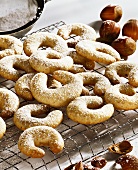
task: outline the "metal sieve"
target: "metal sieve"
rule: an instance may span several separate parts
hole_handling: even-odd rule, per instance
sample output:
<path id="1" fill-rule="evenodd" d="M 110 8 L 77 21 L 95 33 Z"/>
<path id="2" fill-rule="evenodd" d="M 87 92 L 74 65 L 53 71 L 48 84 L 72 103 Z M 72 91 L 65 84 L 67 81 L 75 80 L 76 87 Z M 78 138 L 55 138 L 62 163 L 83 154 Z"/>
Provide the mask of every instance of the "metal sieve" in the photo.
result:
<path id="1" fill-rule="evenodd" d="M 32 27 L 37 20 L 38 20 L 42 13 L 44 8 L 45 3 L 49 1 L 50 0 L 28 0 L 28 9 L 30 8 L 29 5 L 33 5 L 34 6 L 36 7 L 36 11 L 30 20 L 26 21 L 26 23 L 24 22 L 21 26 L 19 23 L 19 27 L 13 27 L 13 29 L 10 28 L 8 31 L 8 29 L 2 30 L 0 30 L 0 35 L 12 35 L 19 38 L 23 37 Z M 10 8 L 11 12 L 12 12 L 12 8 L 13 2 L 9 0 L 4 0 L 1 1 L 0 3 L 1 9 L 4 8 L 5 3 L 6 5 L 6 1 L 8 2 L 9 1 L 8 8 L 5 7 L 4 11 L 6 12 L 6 9 L 8 14 Z M 6 20 L 5 18 L 3 19 L 0 15 L 0 24 L 5 22 L 7 24 L 6 22 L 8 22 L 11 27 L 10 22 L 8 20 L 8 16 Z M 24 18 L 30 15 L 29 10 L 26 10 L 25 15 L 24 15 L 20 17 L 24 17 Z M 17 18 L 16 21 L 18 25 L 18 22 L 20 22 L 20 19 Z M 15 1 L 19 4 L 21 2 L 23 2 L 23 0 L 21 1 Z M 2 1 L 3 1 L 3 5 L 2 2 Z M 11 9 L 10 7 L 11 5 Z M 20 15 L 22 15 L 21 13 Z M 31 1 L 31 4 L 30 3 Z M 1 14 L 2 16 L 2 13 Z M 12 15 L 11 16 L 12 18 Z M 14 16 L 13 17 L 14 19 Z"/>

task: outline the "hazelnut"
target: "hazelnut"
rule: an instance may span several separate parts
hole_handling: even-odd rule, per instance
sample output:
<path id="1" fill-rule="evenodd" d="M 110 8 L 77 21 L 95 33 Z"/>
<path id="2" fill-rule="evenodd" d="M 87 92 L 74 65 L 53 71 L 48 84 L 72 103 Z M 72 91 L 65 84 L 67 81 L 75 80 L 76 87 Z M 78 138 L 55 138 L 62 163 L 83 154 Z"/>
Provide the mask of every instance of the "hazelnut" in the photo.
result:
<path id="1" fill-rule="evenodd" d="M 114 153 L 121 154 L 126 154 L 132 151 L 133 147 L 129 141 L 125 140 L 116 144 L 111 145 L 108 149 L 109 151 Z"/>
<path id="2" fill-rule="evenodd" d="M 84 170 L 83 165 L 82 161 L 78 162 L 75 166 L 75 170 L 83 170 L 83 168 Z"/>
<path id="3" fill-rule="evenodd" d="M 106 165 L 107 161 L 105 160 L 106 159 L 100 156 L 96 156 L 98 157 L 94 157 L 91 161 L 91 165 L 93 166 L 101 169 L 102 168 Z"/>
<path id="4" fill-rule="evenodd" d="M 120 33 L 120 26 L 119 24 L 115 22 L 110 20 L 106 20 L 105 22 L 104 20 L 99 30 L 100 37 L 103 41 L 103 42 L 111 44 L 109 43 L 113 42 L 117 37 L 118 39 L 118 37 Z"/>
<path id="5" fill-rule="evenodd" d="M 127 36 L 130 37 L 136 41 L 138 40 L 138 20 L 134 19 L 131 19 L 127 21 L 124 25 L 122 29 L 122 34 L 123 36 Z"/>
<path id="6" fill-rule="evenodd" d="M 72 164 L 70 165 L 63 170 L 73 170 L 71 169 L 78 170 L 84 170 L 82 161 L 79 162 L 74 164 Z"/>
<path id="7" fill-rule="evenodd" d="M 136 156 L 130 155 L 123 155 L 119 157 L 116 161 L 116 163 L 121 165 L 122 169 L 123 170 L 138 170 L 138 158 L 134 157 Z"/>
<path id="8" fill-rule="evenodd" d="M 101 11 L 100 16 L 100 17 L 103 21 L 108 20 L 112 20 L 116 22 L 120 21 L 120 20 L 122 16 L 122 10 L 121 6 L 117 5 L 108 5 Z"/>
<path id="9" fill-rule="evenodd" d="M 92 165 L 84 165 L 84 170 L 100 170 L 100 168 L 91 166 Z"/>
<path id="10" fill-rule="evenodd" d="M 93 165 L 87 165 L 89 164 L 82 163 L 82 161 L 81 161 L 79 162 L 78 162 L 74 164 L 72 164 L 65 168 L 64 170 L 100 170 L 100 168 L 96 167 L 91 166 Z"/>
<path id="11" fill-rule="evenodd" d="M 119 38 L 113 41 L 111 45 L 120 55 L 122 58 L 127 57 L 130 55 L 131 55 L 135 52 L 136 48 L 136 42 L 130 37 L 125 36 L 120 38 Z"/>
<path id="12" fill-rule="evenodd" d="M 63 170 L 72 170 L 75 165 L 76 164 L 72 164 L 70 165 Z"/>

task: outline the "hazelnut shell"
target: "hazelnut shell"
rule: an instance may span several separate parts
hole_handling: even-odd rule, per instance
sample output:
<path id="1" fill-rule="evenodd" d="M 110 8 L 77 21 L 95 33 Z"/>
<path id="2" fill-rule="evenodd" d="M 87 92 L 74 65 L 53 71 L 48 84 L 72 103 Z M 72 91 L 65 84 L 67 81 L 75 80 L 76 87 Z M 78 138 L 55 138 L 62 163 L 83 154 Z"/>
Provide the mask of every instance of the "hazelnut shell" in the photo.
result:
<path id="1" fill-rule="evenodd" d="M 100 17 L 103 21 L 108 20 L 112 20 L 116 22 L 120 21 L 120 20 L 122 16 L 122 10 L 121 6 L 117 5 L 108 5 L 101 11 L 100 16 Z"/>
<path id="2" fill-rule="evenodd" d="M 120 55 L 120 56 L 125 57 L 126 57 L 133 54 L 136 50 L 136 42 L 130 37 L 122 36 L 124 37 L 121 37 L 113 41 L 111 45 Z"/>
<path id="3" fill-rule="evenodd" d="M 114 21 L 108 20 L 104 21 L 103 22 L 99 30 L 100 38 L 104 41 L 106 42 L 104 43 L 109 43 L 109 44 L 115 40 L 116 39 L 117 39 L 120 33 L 120 25 Z"/>
<path id="4" fill-rule="evenodd" d="M 122 168 L 122 170 L 138 170 L 138 158 L 134 157 L 136 156 L 130 155 L 123 155 L 119 157 L 116 161 L 116 163 L 120 164 Z"/>
<path id="5" fill-rule="evenodd" d="M 127 36 L 130 37 L 136 41 L 138 40 L 138 20 L 134 19 L 131 19 L 127 21 L 124 25 L 122 29 L 122 34 L 123 36 Z"/>
<path id="6" fill-rule="evenodd" d="M 125 140 L 116 144 L 111 145 L 108 149 L 109 151 L 114 153 L 121 154 L 126 154 L 132 151 L 133 147 L 130 143 L 129 141 Z"/>
<path id="7" fill-rule="evenodd" d="M 105 160 L 106 159 L 100 156 L 96 156 L 98 157 L 94 157 L 91 161 L 91 165 L 93 166 L 101 169 L 102 168 L 106 165 L 107 161 Z"/>

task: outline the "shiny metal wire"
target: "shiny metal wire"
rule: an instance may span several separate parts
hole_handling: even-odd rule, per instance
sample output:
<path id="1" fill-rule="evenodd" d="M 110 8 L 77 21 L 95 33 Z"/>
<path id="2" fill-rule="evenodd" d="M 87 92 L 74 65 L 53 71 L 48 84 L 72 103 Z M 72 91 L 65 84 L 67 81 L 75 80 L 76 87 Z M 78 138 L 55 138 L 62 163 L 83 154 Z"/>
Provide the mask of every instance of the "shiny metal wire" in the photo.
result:
<path id="1" fill-rule="evenodd" d="M 124 111 L 120 111 L 116 110 L 112 118 L 105 122 L 99 124 L 93 125 L 88 125 L 90 126 L 79 124 L 70 120 L 64 112 L 64 118 L 63 122 L 57 129 L 63 137 L 65 142 L 65 147 L 62 153 L 56 155 L 51 152 L 47 147 L 43 147 L 47 154 L 41 159 L 36 159 L 28 157 L 22 154 L 18 149 L 17 143 L 21 132 L 14 124 L 11 118 L 6 120 L 7 128 L 6 134 L 4 136 L 0 141 L 0 166 L 2 170 L 62 170 L 69 165 L 76 162 L 81 160 L 84 161 L 88 160 L 94 156 L 106 151 L 109 145 L 116 143 L 122 140 L 129 139 L 138 134 L 138 110 Z M 39 30 L 37 31 L 39 32 L 41 31 L 56 32 L 61 25 L 65 25 L 66 24 L 62 21 L 61 21 Z M 0 77 L 0 87 L 4 87 L 9 89 L 14 92 L 14 81 L 6 80 Z M 103 70 L 104 70 L 106 66 L 97 64 L 94 71 L 99 72 L 97 73 L 103 74 Z M 26 105 L 24 104 L 30 103 L 20 98 L 21 105 Z M 92 87 L 88 87 L 92 91 Z M 26 37 L 22 38 L 23 41 Z"/>

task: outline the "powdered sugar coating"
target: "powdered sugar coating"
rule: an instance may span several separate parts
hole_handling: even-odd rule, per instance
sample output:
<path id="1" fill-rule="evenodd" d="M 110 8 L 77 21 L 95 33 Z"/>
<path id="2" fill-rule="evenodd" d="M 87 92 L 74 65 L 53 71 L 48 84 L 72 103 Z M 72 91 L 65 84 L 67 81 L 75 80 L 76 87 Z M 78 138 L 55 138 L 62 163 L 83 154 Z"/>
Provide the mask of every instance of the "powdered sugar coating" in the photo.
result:
<path id="1" fill-rule="evenodd" d="M 16 81 L 21 75 L 20 71 L 18 70 L 26 71 L 24 72 L 31 73 L 36 71 L 30 66 L 29 59 L 29 57 L 24 55 L 10 55 L 12 56 L 7 56 L 1 59 L 0 62 L 0 75 L 5 78 L 11 80 Z"/>
<path id="2" fill-rule="evenodd" d="M 34 99 L 30 90 L 30 84 L 31 80 L 35 74 L 36 73 L 27 73 L 29 74 L 25 74 L 19 78 L 16 82 L 14 87 L 16 94 L 26 100 L 29 100 L 30 101 Z"/>
<path id="3" fill-rule="evenodd" d="M 41 104 L 29 104 L 20 108 L 15 112 L 14 117 L 14 122 L 17 127 L 22 130 L 24 130 L 31 127 L 36 126 L 49 126 L 55 128 L 61 123 L 63 119 L 63 115 L 61 111 L 60 110 L 56 110 L 50 111 L 49 109 L 51 108 L 47 105 Z M 43 114 L 45 114 L 45 116 L 44 118 L 40 118 L 34 117 L 32 116 L 38 116 Z"/>
<path id="4" fill-rule="evenodd" d="M 70 49 L 72 50 L 69 50 L 68 54 L 73 60 L 75 65 L 76 64 L 80 64 L 84 66 L 87 70 L 93 70 L 95 66 L 95 62 L 84 57 L 77 53 L 75 49 Z"/>
<path id="5" fill-rule="evenodd" d="M 75 74 L 77 73 L 86 72 L 85 66 L 84 68 L 83 65 L 77 64 L 73 64 L 73 65 L 68 71 Z"/>
<path id="6" fill-rule="evenodd" d="M 84 87 L 86 85 L 93 85 L 94 87 L 94 92 L 96 95 L 103 96 L 105 92 L 110 86 L 111 85 L 109 80 L 104 76 L 101 74 L 94 72 L 82 72 L 84 73 L 79 73 L 77 74 L 83 78 L 83 83 Z"/>
<path id="7" fill-rule="evenodd" d="M 36 16 L 38 6 L 37 1 L 31 0 L 19 0 L 21 1 L 12 0 L 12 4 L 11 2 L 10 4 L 8 0 L 1 0 L 1 8 L 2 6 L 0 13 L 0 30 L 3 31 L 10 31 L 18 28 L 25 25 L 26 24 L 34 19 Z"/>
<path id="8" fill-rule="evenodd" d="M 17 95 L 21 97 L 26 100 L 30 100 L 28 101 L 34 100 L 34 98 L 30 89 L 30 84 L 33 77 L 36 73 L 27 73 L 29 74 L 25 74 L 19 78 L 16 82 L 14 87 Z M 52 88 L 53 90 L 53 88 L 62 87 L 62 84 L 58 81 L 53 78 L 52 75 L 49 74 L 48 77 L 47 84 L 48 88 Z"/>
<path id="9" fill-rule="evenodd" d="M 82 97 L 77 97 L 76 99 L 69 103 L 69 105 L 67 107 L 67 114 L 69 118 L 76 122 L 83 124 L 95 124 L 103 122 L 107 120 L 112 116 L 114 112 L 114 108 L 112 104 L 109 104 L 103 105 L 103 101 L 101 97 L 95 96 L 80 96 Z"/>
<path id="10" fill-rule="evenodd" d="M 128 76 L 129 84 L 135 87 L 138 87 L 138 66 L 135 66 L 130 72 Z"/>
<path id="11" fill-rule="evenodd" d="M 0 50 L 1 48 L 0 55 L 0 59 L 7 56 L 17 54 L 21 54 L 23 50 L 23 44 L 21 40 L 15 37 L 8 35 L 0 35 Z"/>
<path id="12" fill-rule="evenodd" d="M 136 64 L 129 61 L 119 61 L 114 63 L 113 63 L 107 66 L 105 70 L 105 76 L 110 80 L 112 84 L 117 84 L 121 83 L 121 77 L 129 78 L 128 79 L 129 84 L 135 87 L 138 87 L 138 68 Z"/>
<path id="13" fill-rule="evenodd" d="M 66 40 L 67 39 L 69 38 L 71 34 L 74 34 L 80 36 L 79 40 L 82 40 L 87 39 L 95 41 L 96 39 L 96 31 L 91 27 L 85 24 L 81 23 L 71 23 L 73 24 L 69 24 L 61 26 L 58 31 L 57 34 L 62 37 L 62 38 Z"/>
<path id="14" fill-rule="evenodd" d="M 82 78 L 67 71 L 58 70 L 53 73 L 53 77 L 64 85 L 61 87 L 54 89 L 48 89 L 46 85 L 47 83 L 47 75 L 43 73 L 38 73 L 32 78 L 31 83 L 31 91 L 35 99 L 41 103 L 47 104 L 54 107 L 60 107 L 68 105 L 68 103 L 77 97 L 80 96 L 81 92 L 82 92 L 83 84 Z"/>
<path id="15" fill-rule="evenodd" d="M 12 116 L 17 110 L 19 106 L 19 99 L 17 95 L 10 90 L 2 88 L 0 88 L 0 102 L 1 100 L 0 105 L 1 112 L 0 115 L 1 117 L 8 118 Z"/>
<path id="16" fill-rule="evenodd" d="M 45 146 L 50 147 L 50 149 L 53 153 L 57 153 L 61 152 L 64 146 L 64 141 L 62 137 L 58 131 L 51 127 L 45 126 L 37 126 L 26 129 L 19 138 L 18 145 L 19 150 L 26 155 L 30 157 L 36 158 L 40 158 L 44 156 L 45 154 L 44 150 L 36 146 Z"/>
<path id="17" fill-rule="evenodd" d="M 42 72 L 48 74 L 52 74 L 54 71 L 59 70 L 66 70 L 66 71 L 70 69 L 73 65 L 73 60 L 72 58 L 68 56 L 64 56 L 64 55 L 54 50 L 39 50 L 37 51 L 30 56 L 29 62 L 33 69 L 39 72 Z M 39 68 L 38 66 L 39 64 Z"/>
<path id="18" fill-rule="evenodd" d="M 28 36 L 25 40 L 23 44 L 24 51 L 26 55 L 30 56 L 33 53 L 37 51 L 39 47 L 43 47 L 43 46 L 52 48 L 54 50 L 61 53 L 66 53 L 68 51 L 68 47 L 66 41 L 61 37 L 53 33 L 45 32 L 36 32 L 38 33 L 34 33 Z"/>
<path id="19" fill-rule="evenodd" d="M 99 42 L 97 42 L 89 40 L 83 40 L 79 42 L 78 42 L 76 46 L 75 47 L 76 50 L 78 54 L 82 55 L 82 56 L 87 58 L 88 59 L 95 61 L 99 63 L 110 64 L 120 60 L 121 59 L 119 53 L 109 45 Z"/>
<path id="20" fill-rule="evenodd" d="M 129 110 L 138 109 L 138 93 L 136 93 L 135 88 L 132 86 L 128 84 L 124 84 L 122 83 L 120 84 L 119 84 L 112 86 L 105 92 L 104 98 L 106 102 L 106 103 L 110 103 L 113 104 L 116 109 L 123 110 Z"/>
<path id="21" fill-rule="evenodd" d="M 0 140 L 2 138 L 6 131 L 6 124 L 4 120 L 0 117 Z"/>

